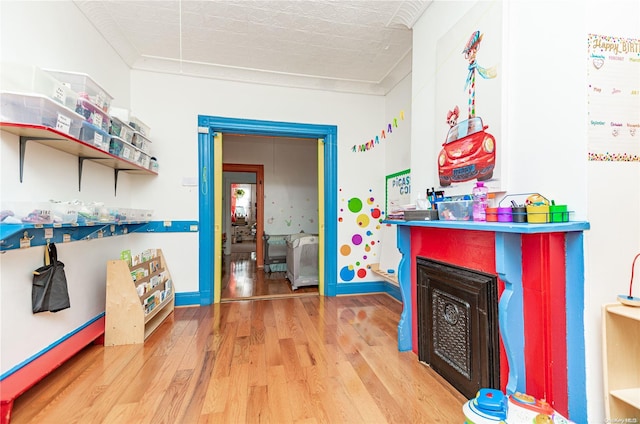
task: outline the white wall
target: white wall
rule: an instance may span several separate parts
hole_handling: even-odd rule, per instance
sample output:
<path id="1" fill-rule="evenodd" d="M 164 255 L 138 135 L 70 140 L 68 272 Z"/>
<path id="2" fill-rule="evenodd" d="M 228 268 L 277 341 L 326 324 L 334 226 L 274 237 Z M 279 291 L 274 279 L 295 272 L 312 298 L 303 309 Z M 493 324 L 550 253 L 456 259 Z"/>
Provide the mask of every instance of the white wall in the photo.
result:
<path id="1" fill-rule="evenodd" d="M 394 87 L 386 96 L 385 113 L 386 122 L 391 122 L 399 116 L 400 112 L 404 111 L 404 118 L 385 143 L 385 176 L 393 174 L 411 168 L 411 142 L 412 115 L 411 99 L 412 77 L 410 73 Z M 380 251 L 379 264 L 381 270 L 397 269 L 401 256 L 397 248 L 397 227 L 393 225 L 383 225 L 380 230 Z M 412 185 L 412 201 L 419 196 L 426 197 L 426 193 L 421 186 Z M 385 187 L 387 181 L 383 180 L 381 184 Z M 422 167 L 417 161 L 414 165 Z"/>
<path id="2" fill-rule="evenodd" d="M 602 318 L 601 309 L 603 304 L 616 302 L 616 295 L 628 293 L 633 258 L 640 252 L 640 164 L 636 162 L 592 162 L 587 163 L 588 220 L 591 224 L 591 230 L 586 232 L 587 261 L 586 265 L 587 277 L 585 292 L 585 334 L 587 373 L 589 421 L 602 422 L 604 418 L 603 396 L 602 353 Z M 591 1 L 584 5 L 585 21 L 582 43 L 586 41 L 586 34 L 597 34 L 628 38 L 640 39 L 640 1 Z M 614 212 L 610 207 L 612 199 L 621 199 L 625 206 Z M 635 297 L 640 295 L 637 275 L 640 271 L 637 265 L 634 289 Z M 585 66 L 584 56 L 582 59 L 581 66 Z M 584 118 L 583 127 L 588 122 Z"/>
<path id="3" fill-rule="evenodd" d="M 71 308 L 57 313 L 31 314 L 31 271 L 42 265 L 43 247 L 9 251 L 0 255 L 0 375 L 104 312 L 106 261 L 118 257 L 127 237 L 116 237 L 111 239 L 77 242 L 58 246 L 59 259 L 64 262 L 68 280 Z M 71 2 L 4 2 L 0 3 L 0 57 L 2 61 L 20 62 L 50 68 L 87 73 L 116 98 L 114 104 L 129 106 L 129 69 L 85 19 Z M 114 196 L 113 169 L 91 163 L 85 163 L 82 184 L 82 192 L 78 192 L 78 158 L 31 142 L 27 146 L 23 184 L 19 182 L 19 145 L 17 136 L 0 132 L 0 189 L 2 201 L 46 201 L 50 199 L 67 200 L 100 201 L 110 205 L 129 206 L 132 194 L 132 183 L 137 177 L 121 174 L 119 179 L 118 196 Z"/>
<path id="4" fill-rule="evenodd" d="M 295 139 L 268 137 L 253 137 L 249 136 L 235 137 L 231 135 L 223 138 L 223 162 L 241 164 L 264 164 L 264 233 L 269 234 L 291 234 L 303 231 L 307 233 L 318 233 L 318 200 L 317 139 Z"/>
<path id="5" fill-rule="evenodd" d="M 380 205 L 384 205 L 384 191 L 383 184 L 385 148 L 379 147 L 365 153 L 352 153 L 353 144 L 364 143 L 384 129 L 385 97 L 359 95 L 218 81 L 185 76 L 133 71 L 131 108 L 152 127 L 154 153 L 160 164 L 161 174 L 150 182 L 149 189 L 137 199 L 143 204 L 150 202 L 156 193 L 162 192 L 170 201 L 163 202 L 156 211 L 163 219 L 195 220 L 198 216 L 198 192 L 196 187 L 180 187 L 182 177 L 198 177 L 197 116 L 202 115 L 302 123 L 336 125 L 338 129 L 338 172 L 339 204 L 341 208 L 351 197 L 369 198 L 373 196 Z M 172 268 L 172 273 L 179 287 L 186 291 L 196 291 L 198 287 L 197 240 L 195 236 L 187 244 L 174 252 L 184 266 L 185 273 L 178 275 Z M 353 234 L 362 230 L 354 219 L 346 219 L 338 224 L 339 245 L 350 243 Z M 350 265 L 362 257 L 339 257 L 339 268 Z M 160 92 L 162 101 L 157 101 Z M 378 247 L 372 252 L 377 255 Z M 333 279 L 339 276 L 326 276 Z"/>
<path id="6" fill-rule="evenodd" d="M 504 13 L 504 110 L 505 140 L 507 151 L 506 175 L 507 191 L 512 193 L 536 191 L 568 204 L 575 214 L 571 219 L 591 221 L 591 229 L 585 232 L 585 333 L 588 417 L 590 422 L 604 422 L 601 345 L 601 306 L 628 290 L 630 264 L 640 245 L 640 183 L 638 163 L 587 162 L 587 34 L 591 33 L 640 39 L 640 4 L 636 1 L 538 1 L 534 2 L 512 1 L 503 3 Z M 434 126 L 434 86 L 436 43 L 465 13 L 478 4 L 487 6 L 489 2 L 439 2 L 434 2 L 414 27 L 413 66 L 413 115 L 422 117 L 413 121 L 411 153 L 414 184 L 428 186 L 435 183 L 435 160 L 429 160 L 421 167 L 415 165 L 426 157 L 435 157 L 438 146 L 432 130 Z M 625 207 L 613 213 L 608 199 L 624 199 Z"/>

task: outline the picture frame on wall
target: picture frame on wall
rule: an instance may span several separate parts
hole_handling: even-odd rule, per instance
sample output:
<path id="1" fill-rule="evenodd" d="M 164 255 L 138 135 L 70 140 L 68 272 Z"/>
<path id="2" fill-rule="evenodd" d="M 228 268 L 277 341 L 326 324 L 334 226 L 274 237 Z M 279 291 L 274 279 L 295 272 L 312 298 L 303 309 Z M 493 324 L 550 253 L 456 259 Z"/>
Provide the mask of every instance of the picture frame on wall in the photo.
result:
<path id="1" fill-rule="evenodd" d="M 436 180 L 440 190 L 445 190 L 446 196 L 470 194 L 477 181 L 483 181 L 492 193 L 506 190 L 504 166 L 506 146 L 503 135 L 505 131 L 502 117 L 505 77 L 502 73 L 504 31 L 502 2 L 480 2 L 466 13 L 437 43 L 436 106 L 435 113 L 437 149 L 435 157 Z"/>

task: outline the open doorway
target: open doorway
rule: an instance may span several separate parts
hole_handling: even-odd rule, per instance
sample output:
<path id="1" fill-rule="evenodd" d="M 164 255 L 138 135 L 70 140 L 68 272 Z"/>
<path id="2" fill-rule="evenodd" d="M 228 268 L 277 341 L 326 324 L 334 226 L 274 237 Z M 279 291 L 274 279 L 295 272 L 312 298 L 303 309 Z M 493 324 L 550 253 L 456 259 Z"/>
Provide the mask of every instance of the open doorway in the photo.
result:
<path id="1" fill-rule="evenodd" d="M 316 140 L 295 138 L 224 134 L 222 138 L 223 177 L 222 192 L 223 249 L 221 301 L 252 298 L 279 297 L 313 293 L 318 294 L 319 255 L 317 250 L 319 229 L 318 198 L 318 149 Z M 300 246 L 302 240 L 295 243 L 296 238 L 306 236 L 304 242 L 316 244 L 312 246 Z M 258 259 L 257 247 L 262 247 L 263 255 Z M 255 165 L 233 163 L 240 161 L 247 163 L 261 162 Z M 262 188 L 262 193 L 258 194 L 258 188 Z M 307 251 L 315 247 L 315 252 Z M 293 266 L 302 263 L 306 266 Z M 306 255 L 302 256 L 303 248 Z"/>
<path id="2" fill-rule="evenodd" d="M 291 137 L 312 139 L 316 141 L 318 152 L 318 180 L 319 272 L 319 283 L 318 288 L 320 295 L 333 296 L 337 295 L 337 278 L 338 274 L 337 251 L 338 194 L 337 179 L 337 127 L 333 125 L 326 125 L 254 120 L 198 115 L 198 125 L 199 209 L 199 291 L 190 295 L 202 305 L 220 302 L 221 292 L 220 270 L 222 266 L 222 216 L 222 133 L 241 135 L 251 134 L 273 137 Z"/>
<path id="3" fill-rule="evenodd" d="M 230 246 L 229 253 L 256 253 L 257 227 L 256 216 L 257 218 L 256 183 L 231 183 L 230 192 L 228 194 L 231 205 L 229 211 L 228 210 L 231 223 L 231 230 L 227 236 L 223 235 L 223 240 L 230 242 Z M 225 255 L 228 253 L 225 248 Z"/>
<path id="4" fill-rule="evenodd" d="M 258 264 L 263 264 L 263 253 L 262 246 L 257 242 L 262 237 L 264 225 L 264 187 L 263 183 L 264 177 L 264 168 L 262 164 L 223 163 L 222 168 L 222 195 L 220 208 L 222 212 L 221 216 L 222 228 L 222 250 L 223 256 L 227 256 L 236 251 L 247 251 L 253 254 Z M 245 245 L 240 246 L 244 241 Z"/>

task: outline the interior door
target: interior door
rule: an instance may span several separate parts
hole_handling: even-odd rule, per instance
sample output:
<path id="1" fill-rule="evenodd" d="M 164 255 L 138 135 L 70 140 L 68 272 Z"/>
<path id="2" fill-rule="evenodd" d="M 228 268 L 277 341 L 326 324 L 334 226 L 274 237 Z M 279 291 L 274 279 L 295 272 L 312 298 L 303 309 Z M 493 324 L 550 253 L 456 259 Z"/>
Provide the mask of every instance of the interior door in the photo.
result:
<path id="1" fill-rule="evenodd" d="M 219 206 L 214 208 L 214 268 L 217 272 L 214 272 L 214 303 L 219 303 L 221 296 L 221 285 L 222 273 L 218 270 L 221 270 L 223 249 L 222 236 L 223 229 L 222 228 L 222 201 L 223 195 L 222 190 L 223 186 L 222 177 L 223 173 L 222 158 L 222 151 L 223 135 L 219 132 L 215 132 L 214 137 L 213 157 L 214 163 L 214 204 Z"/>

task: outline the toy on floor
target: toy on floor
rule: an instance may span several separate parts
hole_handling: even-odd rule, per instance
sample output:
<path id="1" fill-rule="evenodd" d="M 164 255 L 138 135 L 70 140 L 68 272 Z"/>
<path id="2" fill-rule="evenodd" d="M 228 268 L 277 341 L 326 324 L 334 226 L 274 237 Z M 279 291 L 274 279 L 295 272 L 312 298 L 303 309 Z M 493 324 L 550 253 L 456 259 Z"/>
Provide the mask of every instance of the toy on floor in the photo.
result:
<path id="1" fill-rule="evenodd" d="M 517 392 L 511 395 L 507 396 L 497 389 L 479 389 L 475 398 L 470 400 L 463 405 L 463 412 L 466 418 L 465 424 L 568 424 L 573 423 L 554 410 L 546 401 L 537 399 L 532 396 Z"/>

